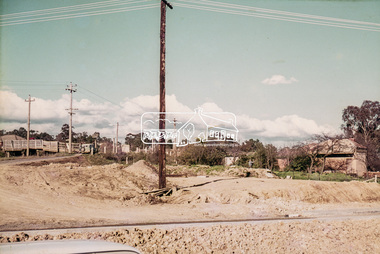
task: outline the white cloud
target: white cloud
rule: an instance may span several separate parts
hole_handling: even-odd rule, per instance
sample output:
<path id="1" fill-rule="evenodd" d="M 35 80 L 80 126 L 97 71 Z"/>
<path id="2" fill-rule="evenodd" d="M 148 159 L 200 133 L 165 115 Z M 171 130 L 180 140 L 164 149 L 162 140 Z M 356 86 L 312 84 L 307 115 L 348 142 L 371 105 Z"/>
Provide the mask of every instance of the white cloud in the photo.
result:
<path id="1" fill-rule="evenodd" d="M 287 84 L 291 84 L 299 81 L 293 77 L 292 77 L 289 79 L 288 80 L 285 76 L 279 75 L 274 75 L 270 78 L 265 79 L 261 82 L 264 84 L 270 85 Z"/>
<path id="2" fill-rule="evenodd" d="M 200 107 L 202 108 L 204 112 L 223 112 L 223 110 L 216 104 L 212 102 L 207 102 L 203 104 Z"/>
<path id="3" fill-rule="evenodd" d="M 239 131 L 247 138 L 250 134 L 256 137 L 275 138 L 279 138 L 283 139 L 290 138 L 306 138 L 316 134 L 329 133 L 335 133 L 336 131 L 333 127 L 329 126 L 322 125 L 318 125 L 314 120 L 303 118 L 299 116 L 295 115 L 287 115 L 277 118 L 273 120 L 261 120 L 244 115 L 239 115 L 241 116 L 237 116 L 237 123 Z"/>
<path id="4" fill-rule="evenodd" d="M 74 132 L 81 132 L 85 131 L 90 134 L 96 131 L 100 132 L 101 136 L 110 137 L 114 137 L 116 129 L 116 121 L 120 123 L 119 132 L 120 139 L 124 138 L 127 133 L 136 133 L 140 132 L 141 124 L 141 115 L 146 112 L 158 112 L 159 95 L 152 96 L 142 95 L 131 99 L 126 98 L 119 106 L 108 102 L 104 103 L 96 103 L 86 99 L 73 101 L 73 107 L 79 109 L 73 117 Z M 236 115 L 237 127 L 239 130 L 239 136 L 241 141 L 251 138 L 265 139 L 273 141 L 277 140 L 296 139 L 306 138 L 314 134 L 329 133 L 337 133 L 331 126 L 320 125 L 313 120 L 301 117 L 297 115 L 287 115 L 270 120 L 253 118 L 248 115 Z M 69 122 L 69 115 L 66 110 L 69 104 L 69 95 L 65 94 L 57 100 L 45 100 L 37 97 L 32 104 L 31 129 L 43 132 L 47 132 L 54 135 L 58 134 L 63 124 Z M 0 114 L 1 124 L 0 129 L 5 129 L 9 131 L 21 127 L 26 127 L 27 117 L 27 103 L 15 93 L 8 91 L 0 91 Z M 175 95 L 167 95 L 166 99 L 168 112 L 192 112 L 195 110 L 178 101 Z M 224 112 L 217 104 L 209 102 L 200 105 L 205 112 Z"/>

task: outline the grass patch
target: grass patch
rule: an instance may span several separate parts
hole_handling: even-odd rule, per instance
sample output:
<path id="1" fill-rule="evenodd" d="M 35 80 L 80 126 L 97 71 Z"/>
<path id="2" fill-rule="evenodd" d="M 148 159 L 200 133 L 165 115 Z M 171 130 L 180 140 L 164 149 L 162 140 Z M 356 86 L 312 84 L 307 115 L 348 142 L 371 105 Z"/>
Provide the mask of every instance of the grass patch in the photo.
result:
<path id="1" fill-rule="evenodd" d="M 191 166 L 183 165 L 167 165 L 167 173 L 170 174 L 177 174 L 182 175 L 180 174 L 189 175 L 213 175 L 217 174 L 226 170 L 226 168 L 222 165 L 211 166 L 205 165 L 189 165 Z"/>
<path id="2" fill-rule="evenodd" d="M 342 173 L 325 173 L 321 174 L 317 173 L 313 173 L 309 176 L 307 172 L 301 171 L 274 171 L 273 173 L 279 177 L 281 178 L 285 178 L 288 176 L 292 177 L 292 179 L 306 180 L 327 181 L 331 181 L 340 182 L 356 180 L 362 180 L 361 178 L 352 176 Z"/>
<path id="3" fill-rule="evenodd" d="M 89 155 L 85 154 L 87 155 L 83 155 L 84 157 L 90 165 L 106 165 L 110 164 L 115 163 L 115 161 L 110 159 L 107 159 L 103 154 L 99 154 Z"/>
<path id="4" fill-rule="evenodd" d="M 214 166 L 211 166 L 207 168 L 206 169 L 206 175 L 209 175 L 214 173 L 215 172 L 221 172 L 225 171 L 225 167 L 222 165 L 218 165 Z"/>

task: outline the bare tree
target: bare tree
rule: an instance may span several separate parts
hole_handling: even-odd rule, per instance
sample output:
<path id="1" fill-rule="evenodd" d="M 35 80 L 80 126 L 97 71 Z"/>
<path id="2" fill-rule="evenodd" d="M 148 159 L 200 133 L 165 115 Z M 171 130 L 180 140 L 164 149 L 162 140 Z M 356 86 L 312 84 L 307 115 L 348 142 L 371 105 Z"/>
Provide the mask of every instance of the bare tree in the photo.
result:
<path id="1" fill-rule="evenodd" d="M 305 144 L 301 144 L 296 147 L 299 155 L 303 155 L 308 157 L 310 162 L 307 169 L 309 178 L 313 171 L 317 172 L 321 175 L 324 171 L 326 166 L 326 157 L 327 157 L 333 154 L 337 151 L 339 145 L 339 141 L 343 139 L 343 135 L 330 136 L 326 134 L 319 135 L 315 135 Z"/>
<path id="2" fill-rule="evenodd" d="M 376 170 L 380 169 L 380 105 L 379 101 L 369 101 L 367 100 L 362 103 L 361 107 L 353 106 L 349 106 L 343 110 L 342 119 L 344 123 L 341 126 L 347 136 L 351 138 L 355 138 L 355 142 L 356 141 L 367 148 L 367 164 L 370 170 Z"/>
<path id="3" fill-rule="evenodd" d="M 268 145 L 265 145 L 266 160 L 266 164 L 267 168 L 271 170 L 272 171 L 275 165 L 277 156 L 277 149 L 274 145 L 270 144 L 266 144 Z"/>
<path id="4" fill-rule="evenodd" d="M 318 145 L 319 159 L 320 159 L 322 164 L 320 168 L 319 174 L 323 174 L 324 171 L 326 166 L 326 157 L 327 157 L 337 152 L 343 148 L 342 145 L 343 145 L 341 141 L 344 137 L 345 136 L 341 135 L 330 136 L 326 134 L 321 134 L 323 135 L 315 135 L 314 139 L 318 142 L 317 147 Z"/>

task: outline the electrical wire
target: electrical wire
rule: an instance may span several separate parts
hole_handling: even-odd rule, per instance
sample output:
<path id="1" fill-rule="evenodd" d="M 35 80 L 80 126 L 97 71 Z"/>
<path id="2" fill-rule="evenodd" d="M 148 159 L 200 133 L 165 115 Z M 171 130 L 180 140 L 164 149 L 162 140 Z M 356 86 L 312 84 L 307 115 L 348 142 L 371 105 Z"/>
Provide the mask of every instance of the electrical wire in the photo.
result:
<path id="1" fill-rule="evenodd" d="M 380 24 L 374 23 L 356 21 L 344 20 L 346 23 L 350 22 L 354 24 L 349 24 L 324 21 L 327 20 L 334 20 L 334 18 L 330 18 L 319 16 L 313 16 L 315 19 L 307 19 L 299 18 L 295 15 L 289 17 L 278 15 L 265 14 L 257 13 L 252 13 L 250 9 L 254 8 L 246 5 L 246 11 L 242 11 L 227 9 L 206 6 L 202 5 L 205 2 L 210 2 L 208 1 L 201 1 L 203 2 L 194 1 L 190 1 L 182 0 L 182 2 L 193 2 L 199 5 L 190 4 L 176 3 L 173 5 L 180 7 L 195 9 L 204 11 L 208 11 L 245 16 L 249 16 L 269 19 L 294 22 L 309 24 L 318 25 L 328 26 L 333 27 L 355 29 L 369 31 L 380 32 L 380 28 L 374 27 L 370 27 L 373 26 L 379 26 Z M 307 16 L 311 16 L 313 15 L 298 14 L 296 14 L 300 16 L 302 15 Z M 365 26 L 364 23 L 370 24 L 371 26 Z M 316 20 L 315 17 L 320 17 L 318 18 L 322 20 Z M 362 24 L 364 25 L 357 25 L 354 23 Z M 223 7 L 223 5 L 220 6 Z"/>
<path id="2" fill-rule="evenodd" d="M 62 91 L 64 90 L 63 86 L 66 86 L 69 82 L 62 82 L 40 81 L 14 81 L 0 80 L 0 84 L 7 84 L 13 87 L 4 86 L 0 88 L 0 90 L 10 91 L 15 90 L 26 90 L 24 89 L 33 90 L 41 90 Z M 110 103 L 120 108 L 124 107 L 116 103 L 111 100 L 104 97 L 80 85 L 77 85 L 77 91 L 85 96 L 90 96 L 99 102 L 103 102 L 105 101 Z M 132 101 L 128 101 L 134 104 L 140 107 L 140 105 Z"/>
<path id="3" fill-rule="evenodd" d="M 26 90 L 38 90 L 39 92 L 40 93 L 47 90 L 52 91 L 56 91 L 63 90 L 60 87 L 68 82 L 60 82 L 40 81 L 16 81 L 0 80 L 0 90 L 8 91 L 21 90 L 25 91 Z"/>
<path id="4" fill-rule="evenodd" d="M 316 19 L 327 20 L 341 22 L 353 23 L 369 25 L 378 26 L 380 26 L 380 24 L 376 23 L 353 20 L 334 18 L 322 16 L 313 15 L 298 13 L 282 11 L 267 9 L 249 6 L 225 3 L 215 1 L 203 0 L 202 1 L 196 0 L 178 0 L 176 1 L 182 2 L 197 3 L 195 4 L 210 5 L 220 7 L 238 9 L 257 12 L 261 12 L 277 14 L 290 16 L 301 17 Z"/>
<path id="5" fill-rule="evenodd" d="M 77 85 L 79 86 L 77 87 L 83 89 L 88 92 L 97 97 L 102 99 L 103 100 L 108 102 L 121 108 L 122 107 L 121 105 L 114 102 L 104 97 L 97 94 L 82 86 Z M 79 89 L 76 91 L 80 92 L 80 90 Z"/>
<path id="6" fill-rule="evenodd" d="M 205 0 L 178 0 L 174 5 L 181 7 L 214 12 L 244 16 L 249 16 L 284 21 L 343 28 L 380 32 L 380 24 L 375 23 L 352 20 L 335 18 L 291 12 L 274 10 L 242 5 Z M 147 9 L 159 7 L 159 4 L 150 4 L 135 6 L 106 9 L 110 7 L 142 3 L 150 0 L 127 0 L 123 1 L 117 0 L 109 0 L 107 1 L 99 2 L 39 10 L 22 12 L 2 15 L 0 17 L 1 21 L 0 26 L 5 26 L 25 24 L 58 20 L 76 18 L 99 15 Z M 88 10 L 101 8 L 104 10 L 90 11 Z M 42 17 L 26 18 L 36 16 L 45 16 L 50 15 L 46 17 Z M 87 9 L 88 11 L 76 13 Z M 56 15 L 61 13 L 67 13 L 62 15 Z M 12 19 L 9 21 L 5 20 Z"/>
<path id="7" fill-rule="evenodd" d="M 18 81 L 0 80 L 0 84 L 6 84 L 14 86 L 31 86 L 29 85 L 38 86 L 60 86 L 65 85 L 69 82 L 63 81 Z"/>
<path id="8" fill-rule="evenodd" d="M 249 16 L 263 18 L 271 19 L 275 20 L 288 21 L 300 23 L 328 26 L 342 28 L 346 28 L 362 30 L 369 31 L 380 32 L 380 27 L 379 29 L 375 28 L 369 28 L 361 26 L 349 25 L 341 25 L 341 24 L 325 22 L 321 21 L 305 20 L 294 18 L 289 18 L 277 16 L 260 14 L 247 13 L 238 11 L 229 11 L 221 9 L 214 8 L 208 7 L 197 6 L 185 4 L 178 4 L 177 2 L 176 6 L 206 11 L 219 12 L 219 13 L 232 14 L 243 16 Z"/>
<path id="9" fill-rule="evenodd" d="M 60 20 L 76 18 L 77 18 L 100 15 L 117 13 L 124 12 L 132 11 L 149 9 L 154 8 L 158 8 L 160 4 L 146 4 L 148 5 L 143 5 L 131 7 L 119 8 L 112 9 L 99 11 L 87 12 L 78 13 L 47 17 L 38 18 L 21 20 L 9 21 L 4 22 L 0 23 L 0 27 L 5 26 L 18 25 L 23 24 L 27 24 L 41 22 Z"/>
<path id="10" fill-rule="evenodd" d="M 78 84 L 78 90 L 76 91 L 82 94 L 87 96 L 88 95 L 80 91 L 80 89 L 83 89 L 89 93 L 93 96 L 95 96 L 101 99 L 119 107 L 119 108 L 123 108 L 123 106 L 112 101 L 100 95 L 99 95 L 92 91 L 82 86 L 79 86 Z M 141 114 L 128 114 L 128 116 L 137 116 L 141 117 Z M 139 107 L 141 107 L 141 105 L 137 104 L 137 103 L 130 100 L 129 102 L 134 104 L 138 106 Z"/>
<path id="11" fill-rule="evenodd" d="M 71 11 L 76 11 L 90 9 L 100 8 L 114 6 L 119 5 L 123 5 L 149 1 L 147 0 L 142 0 L 138 1 L 130 0 L 123 1 L 117 0 L 107 0 L 109 1 L 95 2 L 97 3 L 82 4 L 63 7 L 59 7 L 39 10 L 21 12 L 17 13 L 8 14 L 0 15 L 0 20 L 4 20 L 11 19 L 26 17 L 37 16 L 57 13 L 61 13 Z"/>

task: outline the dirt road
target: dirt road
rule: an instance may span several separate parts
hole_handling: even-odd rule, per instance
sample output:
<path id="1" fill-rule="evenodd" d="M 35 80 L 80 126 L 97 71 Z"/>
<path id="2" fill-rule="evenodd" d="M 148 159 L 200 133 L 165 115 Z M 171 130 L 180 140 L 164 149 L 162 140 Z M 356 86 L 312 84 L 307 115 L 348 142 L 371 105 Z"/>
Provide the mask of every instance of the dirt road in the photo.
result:
<path id="1" fill-rule="evenodd" d="M 59 161 L 68 161 L 71 159 L 82 156 L 80 155 L 82 154 L 74 154 L 76 155 L 62 156 L 45 156 L 39 157 L 41 156 L 35 157 L 37 156 L 25 157 L 8 159 L 0 161 L 0 165 L 12 165 L 28 163 L 35 162 L 40 162 L 44 161 L 48 162 Z"/>

